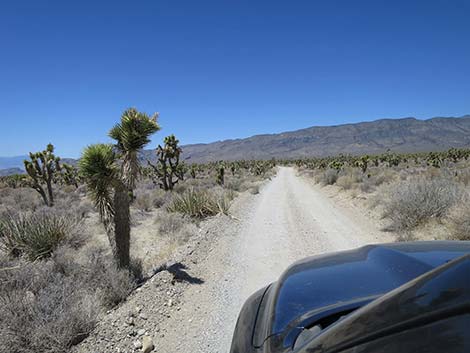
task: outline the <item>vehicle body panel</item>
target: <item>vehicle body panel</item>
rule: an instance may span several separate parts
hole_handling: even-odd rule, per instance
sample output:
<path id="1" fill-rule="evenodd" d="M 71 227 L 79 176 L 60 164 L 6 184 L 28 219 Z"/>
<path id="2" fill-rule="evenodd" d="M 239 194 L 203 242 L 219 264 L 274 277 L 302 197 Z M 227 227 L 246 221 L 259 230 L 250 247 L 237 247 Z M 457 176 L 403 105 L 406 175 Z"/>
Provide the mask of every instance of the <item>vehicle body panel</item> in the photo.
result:
<path id="1" fill-rule="evenodd" d="M 302 330 L 325 317 L 333 315 L 345 315 L 379 298 L 384 294 L 443 264 L 466 254 L 470 254 L 470 242 L 418 242 L 372 245 L 353 250 L 311 257 L 295 263 L 285 271 L 278 281 L 272 284 L 244 307 L 243 312 L 256 312 L 256 319 L 251 321 L 253 326 L 244 328 L 245 333 L 250 331 L 251 350 L 237 350 L 237 344 L 232 345 L 232 353 L 251 352 L 278 353 L 291 351 L 296 338 Z M 237 324 L 234 341 L 239 328 Z M 244 337 L 245 342 L 249 339 Z"/>

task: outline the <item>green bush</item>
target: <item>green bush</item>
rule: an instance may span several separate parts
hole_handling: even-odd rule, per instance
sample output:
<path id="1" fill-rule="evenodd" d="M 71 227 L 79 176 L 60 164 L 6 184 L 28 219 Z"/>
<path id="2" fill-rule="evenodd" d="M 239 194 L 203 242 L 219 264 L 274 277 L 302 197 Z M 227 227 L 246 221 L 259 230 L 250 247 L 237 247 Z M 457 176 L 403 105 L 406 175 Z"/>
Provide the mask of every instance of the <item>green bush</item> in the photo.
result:
<path id="1" fill-rule="evenodd" d="M 38 212 L 36 213 L 23 213 L 16 215 L 9 215 L 0 221 L 0 247 L 8 253 L 14 256 L 26 255 L 32 261 L 44 258 L 49 257 L 56 247 L 68 238 L 73 238 L 77 233 L 77 227 L 80 221 L 76 217 L 69 215 L 50 212 Z"/>

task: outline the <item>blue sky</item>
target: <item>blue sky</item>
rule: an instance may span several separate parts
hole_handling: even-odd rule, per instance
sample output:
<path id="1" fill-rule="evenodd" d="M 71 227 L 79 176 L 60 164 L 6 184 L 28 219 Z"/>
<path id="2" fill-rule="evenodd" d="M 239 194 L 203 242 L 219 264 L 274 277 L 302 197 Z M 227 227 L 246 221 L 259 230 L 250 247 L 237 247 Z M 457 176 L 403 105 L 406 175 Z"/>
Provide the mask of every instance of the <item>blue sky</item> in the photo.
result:
<path id="1" fill-rule="evenodd" d="M 50 141 L 62 157 L 78 157 L 84 145 L 107 140 L 107 132 L 126 107 L 133 106 L 150 113 L 160 111 L 162 128 L 149 147 L 154 147 L 166 134 L 175 133 L 184 144 L 292 130 L 315 125 L 328 125 L 384 118 L 450 116 L 459 116 L 470 113 L 470 0 L 414 1 L 355 1 L 197 0 L 84 1 L 4 0 L 0 2 L 0 101 L 1 113 L 0 156 L 14 156 L 41 149 Z"/>

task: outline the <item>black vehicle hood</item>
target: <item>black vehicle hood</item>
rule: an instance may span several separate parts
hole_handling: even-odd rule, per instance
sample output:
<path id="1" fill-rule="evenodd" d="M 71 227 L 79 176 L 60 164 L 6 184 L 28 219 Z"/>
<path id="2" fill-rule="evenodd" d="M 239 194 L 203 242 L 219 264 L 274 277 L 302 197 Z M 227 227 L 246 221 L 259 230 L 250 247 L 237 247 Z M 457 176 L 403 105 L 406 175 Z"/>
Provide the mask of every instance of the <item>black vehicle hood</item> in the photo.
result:
<path id="1" fill-rule="evenodd" d="M 470 252 L 470 242 L 434 242 L 423 242 L 397 243 L 365 246 L 354 250 L 312 257 L 297 262 L 287 269 L 277 282 L 273 283 L 263 297 L 253 339 L 254 346 L 260 346 L 266 343 L 274 347 L 266 351 L 283 351 L 281 347 L 287 348 L 292 345 L 299 331 L 316 317 L 320 317 L 325 311 L 344 310 L 353 310 L 366 304 L 386 293 L 445 263 Z"/>

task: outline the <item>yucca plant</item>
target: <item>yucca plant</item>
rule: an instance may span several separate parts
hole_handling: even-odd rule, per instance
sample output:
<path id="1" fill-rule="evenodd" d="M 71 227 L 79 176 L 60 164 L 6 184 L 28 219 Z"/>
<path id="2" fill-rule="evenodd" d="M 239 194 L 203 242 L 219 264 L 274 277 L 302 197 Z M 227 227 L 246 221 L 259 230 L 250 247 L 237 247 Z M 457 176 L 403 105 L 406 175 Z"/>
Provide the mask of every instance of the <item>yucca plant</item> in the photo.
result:
<path id="1" fill-rule="evenodd" d="M 59 244 L 67 238 L 73 236 L 79 222 L 78 218 L 64 215 L 46 212 L 41 213 L 10 215 L 0 221 L 0 247 L 6 252 L 14 256 L 26 255 L 32 261 L 44 258 L 49 257 Z"/>
<path id="2" fill-rule="evenodd" d="M 110 137 L 116 140 L 116 144 L 97 144 L 89 146 L 85 149 L 79 162 L 80 175 L 85 179 L 90 197 L 99 211 L 101 220 L 104 225 L 117 265 L 122 268 L 128 268 L 130 263 L 130 205 L 135 184 L 140 172 L 138 154 L 150 141 L 149 137 L 160 129 L 157 121 L 158 113 L 151 117 L 131 107 L 122 114 L 120 123 L 116 124 L 109 132 Z"/>
<path id="3" fill-rule="evenodd" d="M 187 189 L 183 194 L 179 195 L 175 195 L 171 203 L 167 208 L 169 212 L 178 212 L 193 218 L 197 218 L 202 219 L 214 215 L 218 213 L 218 207 L 215 201 L 208 192 L 202 190 L 192 189 Z"/>
<path id="4" fill-rule="evenodd" d="M 175 196 L 170 204 L 166 209 L 170 212 L 177 212 L 193 218 L 201 219 L 221 213 L 228 214 L 231 202 L 234 197 L 233 193 L 228 192 L 224 192 L 219 195 L 202 190 L 192 188 L 185 191 L 183 194 Z"/>

